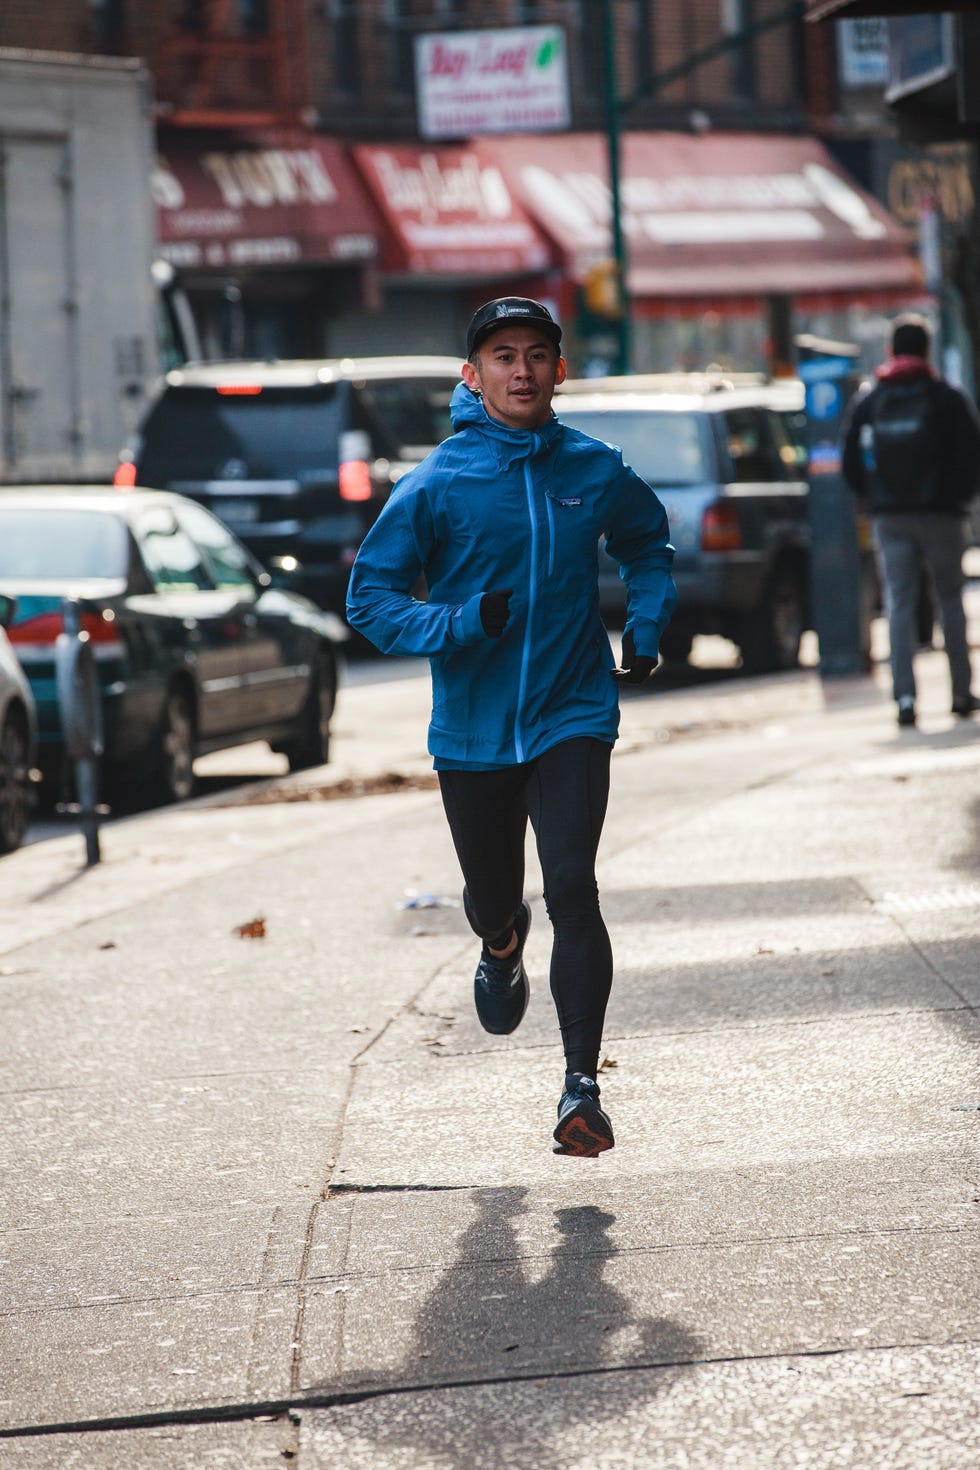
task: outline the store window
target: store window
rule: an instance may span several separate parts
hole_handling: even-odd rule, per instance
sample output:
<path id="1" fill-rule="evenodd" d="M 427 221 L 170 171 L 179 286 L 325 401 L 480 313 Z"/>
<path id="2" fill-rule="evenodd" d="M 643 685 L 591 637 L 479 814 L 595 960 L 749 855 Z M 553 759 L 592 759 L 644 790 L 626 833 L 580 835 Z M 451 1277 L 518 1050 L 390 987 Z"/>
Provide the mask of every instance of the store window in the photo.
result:
<path id="1" fill-rule="evenodd" d="M 117 52 L 121 49 L 125 34 L 125 7 L 124 0 L 89 0 L 94 46 L 97 51 L 108 53 Z"/>

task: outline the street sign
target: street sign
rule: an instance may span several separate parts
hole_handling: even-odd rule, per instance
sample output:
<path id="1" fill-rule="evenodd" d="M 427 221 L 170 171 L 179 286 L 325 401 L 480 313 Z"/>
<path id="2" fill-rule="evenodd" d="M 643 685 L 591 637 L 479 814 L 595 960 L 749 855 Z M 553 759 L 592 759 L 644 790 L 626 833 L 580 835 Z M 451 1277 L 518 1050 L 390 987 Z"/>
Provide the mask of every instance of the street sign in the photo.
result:
<path id="1" fill-rule="evenodd" d="M 567 130 L 571 121 L 565 36 L 560 26 L 537 26 L 423 34 L 415 38 L 415 53 L 419 132 L 422 137 L 461 139 L 485 134 Z"/>

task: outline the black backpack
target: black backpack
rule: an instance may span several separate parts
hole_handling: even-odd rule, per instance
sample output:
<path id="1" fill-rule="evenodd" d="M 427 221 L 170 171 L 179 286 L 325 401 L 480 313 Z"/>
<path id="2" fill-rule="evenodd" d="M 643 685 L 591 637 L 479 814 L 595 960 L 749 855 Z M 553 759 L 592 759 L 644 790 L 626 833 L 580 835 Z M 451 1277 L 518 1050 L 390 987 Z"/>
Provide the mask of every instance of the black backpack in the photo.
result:
<path id="1" fill-rule="evenodd" d="M 871 397 L 868 419 L 872 432 L 872 505 L 896 509 L 923 510 L 934 506 L 939 498 L 943 449 L 938 420 L 936 383 L 930 377 L 922 376 L 911 381 L 882 383 Z"/>

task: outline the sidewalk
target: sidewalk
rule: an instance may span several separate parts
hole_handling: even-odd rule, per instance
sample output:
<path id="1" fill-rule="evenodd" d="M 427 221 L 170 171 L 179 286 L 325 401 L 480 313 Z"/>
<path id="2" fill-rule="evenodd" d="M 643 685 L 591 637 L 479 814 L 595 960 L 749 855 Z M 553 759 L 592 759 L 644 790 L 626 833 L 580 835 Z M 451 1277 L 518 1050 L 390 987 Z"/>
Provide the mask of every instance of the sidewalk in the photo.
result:
<path id="1" fill-rule="evenodd" d="M 547 1143 L 562 1072 L 547 978 L 548 936 L 537 868 L 529 862 L 531 1008 L 514 1038 L 487 1038 L 471 1013 L 472 942 L 459 907 L 405 908 L 406 890 L 452 898 L 459 883 L 437 793 L 425 789 L 348 800 L 199 805 L 121 823 L 105 834 L 103 864 L 86 872 L 80 836 L 25 849 L 0 867 L 0 986 L 5 1026 L 0 1247 L 0 1425 L 24 1433 L 0 1438 L 1 1469 L 298 1465 L 300 1470 L 499 1469 L 974 1470 L 980 1461 L 977 1005 L 980 1001 L 980 721 L 951 721 L 943 656 L 923 655 L 920 728 L 898 732 L 884 674 L 826 688 L 813 672 L 676 693 L 627 695 L 599 880 L 618 965 L 601 1080 L 618 1147 L 593 1163 L 552 1158 Z M 415 688 L 350 691 L 351 724 L 387 719 L 408 731 L 426 694 Z M 358 773 L 340 716 L 332 778 Z"/>

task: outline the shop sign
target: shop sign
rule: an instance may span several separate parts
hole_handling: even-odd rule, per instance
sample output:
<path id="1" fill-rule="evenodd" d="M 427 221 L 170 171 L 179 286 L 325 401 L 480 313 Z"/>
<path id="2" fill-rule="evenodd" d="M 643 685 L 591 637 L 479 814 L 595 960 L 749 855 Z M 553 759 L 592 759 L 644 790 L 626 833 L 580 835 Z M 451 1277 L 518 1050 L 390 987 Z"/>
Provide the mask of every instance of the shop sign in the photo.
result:
<path id="1" fill-rule="evenodd" d="M 937 147 L 923 153 L 909 153 L 895 158 L 887 167 L 885 201 L 893 215 L 909 228 L 917 228 L 924 199 L 928 199 L 944 221 L 955 224 L 969 218 L 974 208 L 974 192 L 971 178 L 968 152 L 965 145 L 956 144 Z"/>
<path id="2" fill-rule="evenodd" d="M 159 157 L 152 178 L 152 194 L 158 209 L 160 255 L 178 268 L 280 266 L 313 259 L 340 262 L 372 259 L 378 250 L 366 207 L 342 192 L 330 169 L 344 165 L 321 144 L 309 146 L 175 152 L 171 157 Z"/>
<path id="3" fill-rule="evenodd" d="M 564 130 L 571 126 L 565 36 L 561 26 L 536 26 L 532 27 L 424 34 L 415 39 L 415 55 L 419 135 L 431 139 L 461 139 L 484 134 Z"/>
<path id="4" fill-rule="evenodd" d="M 954 68 L 954 40 L 952 15 L 931 13 L 889 18 L 890 85 L 885 100 L 892 102 L 904 96 L 932 85 L 951 75 Z"/>
<path id="5" fill-rule="evenodd" d="M 548 247 L 513 198 L 498 167 L 469 149 L 417 149 L 407 145 L 386 148 L 367 145 L 354 149 L 368 184 L 402 244 L 404 253 L 403 268 L 416 273 L 495 273 L 544 269 L 551 259 Z"/>
<path id="6" fill-rule="evenodd" d="M 843 21 L 837 23 L 837 45 L 840 77 L 842 85 L 847 88 L 884 87 L 889 81 L 888 33 L 885 20 L 880 17 L 865 17 Z"/>

